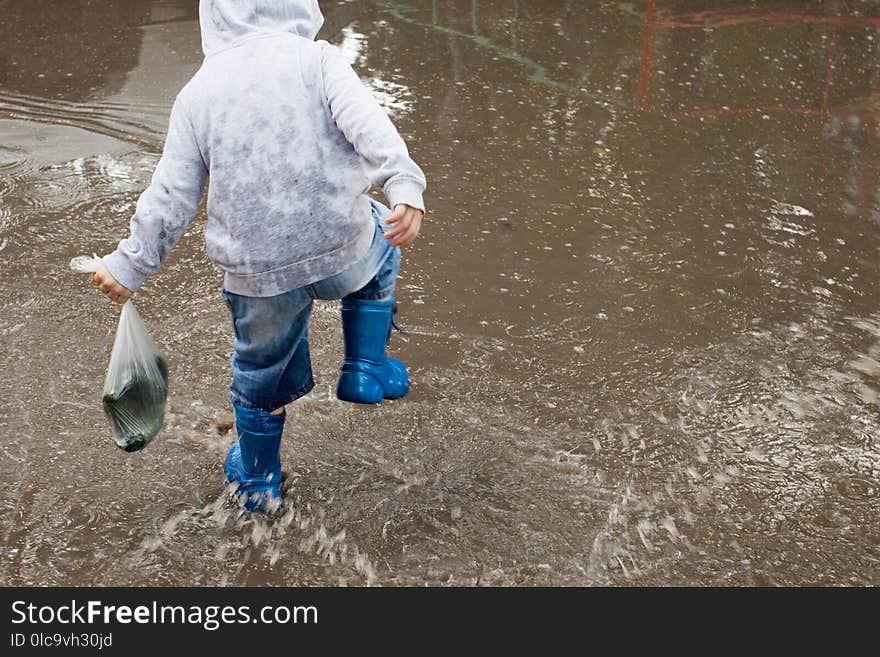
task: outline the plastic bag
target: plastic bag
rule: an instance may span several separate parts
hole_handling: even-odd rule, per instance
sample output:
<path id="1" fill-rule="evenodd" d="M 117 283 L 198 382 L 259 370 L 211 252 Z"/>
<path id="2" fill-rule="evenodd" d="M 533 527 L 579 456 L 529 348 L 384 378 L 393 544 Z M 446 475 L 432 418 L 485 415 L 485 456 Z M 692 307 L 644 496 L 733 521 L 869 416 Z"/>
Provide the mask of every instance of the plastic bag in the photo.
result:
<path id="1" fill-rule="evenodd" d="M 151 442 L 161 429 L 163 423 L 168 381 L 167 366 L 130 299 L 123 305 L 103 389 L 102 402 L 105 413 L 111 425 L 116 444 L 126 452 L 138 451 Z M 92 257 L 83 256 L 72 259 L 70 265 L 72 270 L 83 273 L 96 272 L 102 261 L 96 255 Z"/>

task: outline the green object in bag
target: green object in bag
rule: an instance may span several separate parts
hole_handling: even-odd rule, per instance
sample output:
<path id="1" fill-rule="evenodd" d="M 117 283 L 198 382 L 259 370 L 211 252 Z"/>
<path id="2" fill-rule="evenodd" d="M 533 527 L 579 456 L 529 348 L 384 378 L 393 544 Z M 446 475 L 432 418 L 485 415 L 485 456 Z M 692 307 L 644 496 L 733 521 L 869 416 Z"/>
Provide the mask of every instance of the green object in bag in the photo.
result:
<path id="1" fill-rule="evenodd" d="M 135 366 L 127 369 L 127 378 L 121 382 L 121 388 L 104 393 L 102 400 L 104 410 L 111 424 L 115 441 L 120 448 L 127 452 L 138 451 L 151 442 L 161 429 L 164 417 L 164 407 L 167 396 L 168 374 L 167 366 L 162 356 L 158 355 L 154 359 L 161 378 L 157 380 L 152 369 L 141 369 Z"/>
<path id="2" fill-rule="evenodd" d="M 168 385 L 168 372 L 167 365 L 130 300 L 123 305 L 105 380 L 102 398 L 104 411 L 111 425 L 114 440 L 119 448 L 127 452 L 134 452 L 142 449 L 152 441 L 162 428 Z"/>
<path id="3" fill-rule="evenodd" d="M 112 428 L 114 440 L 119 448 L 127 452 L 134 452 L 142 449 L 153 440 L 162 428 L 168 385 L 168 372 L 167 365 L 130 299 L 122 307 L 104 384 L 102 399 L 103 408 Z M 70 268 L 77 273 L 94 273 L 101 267 L 102 261 L 97 255 L 72 258 Z"/>

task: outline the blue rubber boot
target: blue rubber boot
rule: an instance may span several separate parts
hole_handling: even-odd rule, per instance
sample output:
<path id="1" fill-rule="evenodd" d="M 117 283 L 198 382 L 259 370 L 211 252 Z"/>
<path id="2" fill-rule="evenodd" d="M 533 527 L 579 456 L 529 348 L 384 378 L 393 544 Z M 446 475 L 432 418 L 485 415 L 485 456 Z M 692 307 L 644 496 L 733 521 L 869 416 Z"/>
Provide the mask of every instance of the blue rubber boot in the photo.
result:
<path id="1" fill-rule="evenodd" d="M 279 450 L 285 418 L 285 413 L 274 415 L 262 410 L 247 408 L 234 403 L 236 427 L 238 439 L 229 450 L 224 467 L 227 481 L 232 484 L 237 484 L 235 494 L 241 504 L 249 511 L 257 511 L 268 512 L 280 509 L 282 499 L 281 490 L 281 470 Z"/>
<path id="2" fill-rule="evenodd" d="M 409 389 L 410 382 L 406 367 L 398 360 L 385 355 L 385 347 L 389 339 L 395 306 L 394 299 L 383 301 L 354 301 L 342 299 L 342 322 L 345 345 L 345 359 L 337 388 L 337 397 L 342 400 L 362 404 L 377 404 L 386 399 L 398 399 L 406 395 Z"/>

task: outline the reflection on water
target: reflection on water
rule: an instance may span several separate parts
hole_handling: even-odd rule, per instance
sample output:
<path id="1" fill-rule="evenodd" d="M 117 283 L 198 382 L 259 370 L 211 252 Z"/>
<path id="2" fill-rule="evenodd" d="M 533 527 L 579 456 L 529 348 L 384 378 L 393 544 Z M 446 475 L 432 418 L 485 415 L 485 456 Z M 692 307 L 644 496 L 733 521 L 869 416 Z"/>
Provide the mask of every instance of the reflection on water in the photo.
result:
<path id="1" fill-rule="evenodd" d="M 72 255 L 108 251 L 118 241 L 158 158 L 171 101 L 201 61 L 195 2 L 178 0 L 83 2 L 10 3 L 0 30 L 0 325 L 3 342 L 0 478 L 7 493 L 0 504 L 0 582 L 11 584 L 876 584 L 880 570 L 880 312 L 878 303 L 880 2 L 642 0 L 577 3 L 564 0 L 426 0 L 326 3 L 323 37 L 339 44 L 397 123 L 429 178 L 429 215 L 422 238 L 407 254 L 399 292 L 405 333 L 394 336 L 393 349 L 410 365 L 415 386 L 407 400 L 374 408 L 351 407 L 331 395 L 342 350 L 337 307 L 318 305 L 311 329 L 317 389 L 292 407 L 282 448 L 289 512 L 273 521 L 241 514 L 225 498 L 220 463 L 233 438 L 225 392 L 231 335 L 216 272 L 204 256 L 201 213 L 160 273 L 139 293 L 138 306 L 170 364 L 171 386 L 165 430 L 141 455 L 121 455 L 111 443 L 98 398 L 118 311 L 64 268 Z"/>

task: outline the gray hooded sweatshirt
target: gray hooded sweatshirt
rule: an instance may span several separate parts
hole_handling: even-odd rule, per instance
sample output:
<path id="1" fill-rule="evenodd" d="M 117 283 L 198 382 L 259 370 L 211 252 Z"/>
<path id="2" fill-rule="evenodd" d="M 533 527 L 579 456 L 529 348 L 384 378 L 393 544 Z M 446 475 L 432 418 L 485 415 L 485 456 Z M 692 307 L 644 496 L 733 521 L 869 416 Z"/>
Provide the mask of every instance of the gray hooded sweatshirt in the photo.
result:
<path id="1" fill-rule="evenodd" d="M 103 262 L 115 279 L 133 292 L 156 271 L 180 238 L 197 209 L 208 176 L 206 247 L 208 255 L 225 273 L 225 289 L 237 294 L 261 297 L 277 295 L 339 273 L 366 255 L 375 229 L 367 193 L 373 183 L 382 188 L 391 206 L 403 203 L 423 210 L 424 174 L 408 155 L 407 147 L 369 90 L 363 85 L 339 49 L 314 38 L 324 21 L 316 0 L 201 0 L 199 11 L 205 63 L 175 99 L 163 153 L 148 189 L 141 196 L 131 223 L 131 234 Z"/>

